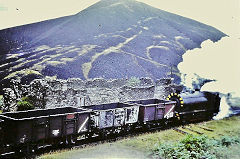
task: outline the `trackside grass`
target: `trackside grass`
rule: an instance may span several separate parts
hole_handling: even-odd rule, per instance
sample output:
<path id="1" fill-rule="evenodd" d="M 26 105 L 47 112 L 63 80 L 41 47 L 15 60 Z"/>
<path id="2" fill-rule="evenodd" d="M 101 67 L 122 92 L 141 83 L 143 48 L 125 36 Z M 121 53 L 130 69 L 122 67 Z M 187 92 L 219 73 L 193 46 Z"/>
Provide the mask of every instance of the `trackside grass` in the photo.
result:
<path id="1" fill-rule="evenodd" d="M 114 143 L 106 143 L 95 146 L 90 146 L 85 148 L 79 149 L 70 150 L 65 150 L 49 153 L 38 157 L 44 159 L 51 159 L 64 158 L 68 159 L 77 157 L 88 158 L 116 158 L 116 155 L 119 155 L 119 158 L 123 157 L 124 158 L 170 158 L 172 157 L 165 156 L 160 153 L 165 147 L 168 150 L 180 148 L 179 152 L 185 151 L 189 149 L 176 144 L 186 141 L 184 142 L 195 142 L 198 144 L 199 140 L 202 145 L 199 150 L 200 153 L 202 148 L 208 147 L 212 150 L 208 152 L 204 155 L 208 155 L 213 158 L 240 158 L 240 154 L 239 151 L 240 145 L 238 141 L 240 141 L 240 116 L 233 116 L 235 117 L 226 118 L 222 120 L 211 120 L 211 121 L 194 124 L 184 125 L 188 128 L 203 133 L 203 136 L 189 130 L 185 129 L 181 127 L 177 127 L 189 133 L 189 135 L 184 135 L 172 129 L 166 130 L 161 130 L 157 132 L 151 132 L 132 137 L 123 139 L 118 141 Z M 111 150 L 116 152 L 118 149 L 122 151 L 118 153 L 120 154 L 116 154 L 112 157 L 110 152 L 107 157 L 105 153 Z M 191 152 L 189 157 L 188 151 L 185 157 L 186 158 L 191 158 Z M 93 156 L 92 153 L 97 153 L 97 155 Z M 192 152 L 193 153 L 198 152 L 198 150 Z M 207 128 L 208 130 L 202 129 Z M 200 154 L 195 154 L 196 156 Z M 135 156 L 131 155 L 135 154 Z M 124 157 L 121 155 L 125 155 Z M 114 148 L 115 146 L 116 150 Z"/>

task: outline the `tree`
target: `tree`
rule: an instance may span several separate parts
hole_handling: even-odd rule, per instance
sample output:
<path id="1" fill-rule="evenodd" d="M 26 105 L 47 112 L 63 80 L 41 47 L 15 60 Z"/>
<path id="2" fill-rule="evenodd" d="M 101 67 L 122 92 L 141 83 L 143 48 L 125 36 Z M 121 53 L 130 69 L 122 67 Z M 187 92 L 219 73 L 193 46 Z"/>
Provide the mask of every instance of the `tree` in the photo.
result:
<path id="1" fill-rule="evenodd" d="M 31 103 L 33 103 L 31 99 L 28 97 L 24 97 L 19 101 L 17 103 L 17 109 L 18 111 L 29 110 L 34 109 L 34 105 Z"/>

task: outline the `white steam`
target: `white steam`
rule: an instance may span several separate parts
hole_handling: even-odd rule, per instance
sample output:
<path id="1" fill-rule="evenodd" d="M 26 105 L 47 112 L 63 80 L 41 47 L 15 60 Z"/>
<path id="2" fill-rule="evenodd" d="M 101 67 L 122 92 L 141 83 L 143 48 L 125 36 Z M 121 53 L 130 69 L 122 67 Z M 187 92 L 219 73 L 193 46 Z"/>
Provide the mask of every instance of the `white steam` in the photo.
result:
<path id="1" fill-rule="evenodd" d="M 240 97 L 240 39 L 231 37 L 224 37 L 219 41 L 215 43 L 210 40 L 205 41 L 201 44 L 201 48 L 197 48 L 192 50 L 187 51 L 183 56 L 183 61 L 178 65 L 178 69 L 179 69 L 182 75 L 182 84 L 189 88 L 189 89 L 193 89 L 195 85 L 202 83 L 202 79 L 214 80 L 211 82 L 207 83 L 202 86 L 201 90 L 204 91 L 219 92 L 223 94 L 231 94 L 232 97 Z M 221 114 L 227 116 L 229 113 L 229 107 L 224 96 L 221 103 Z"/>
<path id="2" fill-rule="evenodd" d="M 231 113 L 230 106 L 228 104 L 225 96 L 224 95 L 221 99 L 220 108 L 219 113 L 215 116 L 212 118 L 215 120 L 219 120 L 229 116 L 232 112 Z"/>

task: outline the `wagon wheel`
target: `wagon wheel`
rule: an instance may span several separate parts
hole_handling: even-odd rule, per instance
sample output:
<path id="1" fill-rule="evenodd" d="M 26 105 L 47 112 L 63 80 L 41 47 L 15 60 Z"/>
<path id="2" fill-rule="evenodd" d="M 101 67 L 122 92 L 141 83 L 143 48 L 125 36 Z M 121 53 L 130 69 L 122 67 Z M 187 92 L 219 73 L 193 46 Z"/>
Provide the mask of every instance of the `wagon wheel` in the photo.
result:
<path id="1" fill-rule="evenodd" d="M 124 130 L 125 134 L 129 134 L 131 131 L 131 126 L 128 124 L 126 124 L 124 128 Z"/>
<path id="2" fill-rule="evenodd" d="M 87 132 L 86 131 L 84 139 L 90 139 L 95 135 L 97 135 L 93 132 L 89 132 L 91 131 Z"/>
<path id="3" fill-rule="evenodd" d="M 73 135 L 71 135 L 70 138 L 70 143 L 74 145 L 77 141 L 77 137 Z"/>
<path id="4" fill-rule="evenodd" d="M 105 129 L 101 129 L 103 130 L 100 130 L 99 134 L 101 139 L 106 139 L 108 135 L 107 133 L 109 132 Z"/>
<path id="5" fill-rule="evenodd" d="M 23 155 L 22 150 L 20 146 L 15 147 L 13 148 L 15 153 L 15 156 L 22 157 Z"/>
<path id="6" fill-rule="evenodd" d="M 151 128 L 151 124 L 149 123 L 147 123 L 142 126 L 144 127 L 142 127 L 144 132 L 146 132 L 150 130 Z"/>

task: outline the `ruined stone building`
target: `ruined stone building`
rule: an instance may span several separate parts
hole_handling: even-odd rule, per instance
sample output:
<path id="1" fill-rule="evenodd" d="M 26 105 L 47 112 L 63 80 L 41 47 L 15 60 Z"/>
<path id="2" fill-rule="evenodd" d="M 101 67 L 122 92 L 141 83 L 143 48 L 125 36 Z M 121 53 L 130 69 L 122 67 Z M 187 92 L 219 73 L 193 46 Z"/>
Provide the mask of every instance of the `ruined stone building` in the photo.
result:
<path id="1" fill-rule="evenodd" d="M 170 93 L 175 92 L 178 86 L 173 84 L 171 79 L 161 79 L 154 82 L 148 78 L 142 78 L 133 80 L 131 79 L 115 79 L 111 80 L 101 79 L 96 79 L 88 80 L 84 81 L 80 79 L 72 78 L 73 79 L 64 80 L 56 79 L 58 80 L 46 79 L 37 79 L 31 82 L 30 85 L 23 85 L 18 81 L 15 80 L 11 81 L 11 88 L 4 88 L 4 102 L 5 104 L 4 111 L 16 111 L 17 107 L 17 102 L 21 100 L 22 97 L 29 96 L 34 97 L 34 106 L 37 108 L 51 108 L 67 106 L 80 107 L 86 105 L 90 105 L 107 103 L 118 102 L 151 98 L 156 98 L 163 99 Z"/>

